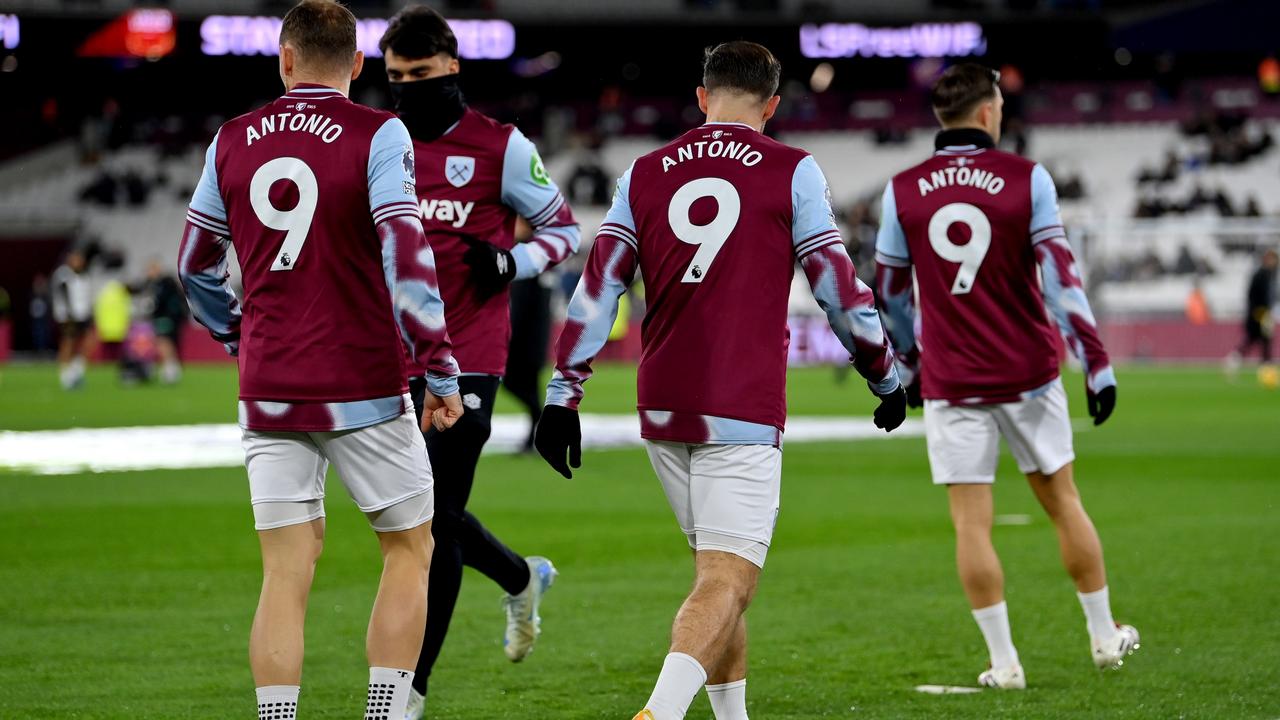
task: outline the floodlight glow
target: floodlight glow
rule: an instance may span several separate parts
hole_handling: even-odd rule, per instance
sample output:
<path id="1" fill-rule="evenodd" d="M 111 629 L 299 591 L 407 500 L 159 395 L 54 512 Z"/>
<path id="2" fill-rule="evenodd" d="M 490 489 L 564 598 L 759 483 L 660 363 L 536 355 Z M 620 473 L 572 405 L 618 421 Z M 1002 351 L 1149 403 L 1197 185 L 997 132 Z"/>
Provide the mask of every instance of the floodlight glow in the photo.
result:
<path id="1" fill-rule="evenodd" d="M 16 49 L 19 43 L 20 37 L 20 24 L 18 16 L 13 14 L 0 14 L 0 46 L 8 50 Z"/>
<path id="2" fill-rule="evenodd" d="M 200 26 L 201 50 L 205 55 L 268 56 L 278 55 L 280 29 L 282 22 L 280 18 L 263 16 L 236 16 L 214 15 L 204 19 Z M 458 40 L 459 54 L 463 59 L 506 59 L 515 52 L 515 28 L 506 20 L 448 20 Z M 384 19 L 357 20 L 357 47 L 368 57 L 382 57 L 377 43 L 387 28 L 388 21 Z"/>
<path id="3" fill-rule="evenodd" d="M 980 24 L 972 22 L 955 23 L 921 23 L 905 27 L 887 28 L 874 28 L 855 23 L 829 23 L 821 25 L 807 24 L 800 27 L 800 43 L 802 55 L 811 58 L 869 57 L 932 58 L 962 56 L 978 56 L 986 54 L 987 42 Z"/>

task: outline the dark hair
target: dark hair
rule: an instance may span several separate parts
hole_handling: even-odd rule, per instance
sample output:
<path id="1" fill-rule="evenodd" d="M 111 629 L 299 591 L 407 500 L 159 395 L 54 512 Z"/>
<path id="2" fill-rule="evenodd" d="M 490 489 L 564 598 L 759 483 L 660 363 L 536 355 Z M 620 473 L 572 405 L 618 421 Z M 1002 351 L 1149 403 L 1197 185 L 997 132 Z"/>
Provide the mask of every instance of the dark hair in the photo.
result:
<path id="1" fill-rule="evenodd" d="M 703 84 L 707 91 L 728 90 L 751 94 L 765 101 L 776 94 L 780 81 L 781 65 L 768 49 L 756 43 L 745 41 L 730 41 L 706 49 L 704 57 Z"/>
<path id="2" fill-rule="evenodd" d="M 931 92 L 931 104 L 939 119 L 944 123 L 951 123 L 962 119 L 969 115 L 978 104 L 994 98 L 999 77 L 999 72 L 977 63 L 962 63 L 948 68 L 935 83 Z"/>
<path id="3" fill-rule="evenodd" d="M 338 71 L 352 68 L 357 47 L 355 18 L 347 8 L 334 0 L 302 0 L 287 12 L 283 19 L 279 41 L 282 46 L 287 42 L 298 51 L 300 64 L 325 71 Z"/>
<path id="4" fill-rule="evenodd" d="M 443 52 L 454 58 L 458 58 L 458 41 L 447 21 L 436 10 L 424 5 L 411 5 L 404 8 L 390 19 L 387 28 L 379 42 L 379 49 L 385 54 L 389 49 L 398 55 L 412 59 L 428 58 Z"/>

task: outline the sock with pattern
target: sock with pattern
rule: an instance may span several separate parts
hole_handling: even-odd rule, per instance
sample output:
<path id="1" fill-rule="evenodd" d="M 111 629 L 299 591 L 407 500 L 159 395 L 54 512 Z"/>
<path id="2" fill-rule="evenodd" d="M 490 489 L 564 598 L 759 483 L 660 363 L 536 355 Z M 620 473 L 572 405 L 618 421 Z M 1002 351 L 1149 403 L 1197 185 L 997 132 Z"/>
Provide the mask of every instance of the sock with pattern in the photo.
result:
<path id="1" fill-rule="evenodd" d="M 274 685 L 256 688 L 258 711 L 258 720 L 292 720 L 296 718 L 297 703 L 300 690 L 299 686 Z"/>
<path id="2" fill-rule="evenodd" d="M 399 720 L 404 719 L 414 671 L 381 667 L 370 667 L 366 710 L 364 720 Z"/>

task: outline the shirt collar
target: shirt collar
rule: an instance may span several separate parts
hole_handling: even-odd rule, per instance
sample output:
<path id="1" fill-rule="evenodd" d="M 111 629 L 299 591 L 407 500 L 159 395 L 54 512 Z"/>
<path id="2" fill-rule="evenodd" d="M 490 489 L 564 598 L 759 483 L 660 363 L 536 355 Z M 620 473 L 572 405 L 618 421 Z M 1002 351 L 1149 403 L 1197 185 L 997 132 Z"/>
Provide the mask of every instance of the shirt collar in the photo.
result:
<path id="1" fill-rule="evenodd" d="M 985 131 L 975 128 L 955 128 L 941 130 L 935 137 L 935 150 L 940 151 L 953 152 L 978 151 L 993 148 L 995 144 L 993 138 Z"/>
<path id="2" fill-rule="evenodd" d="M 341 92 L 335 88 L 319 84 L 309 83 L 298 83 L 282 97 L 293 99 L 315 99 L 335 97 L 345 97 Z"/>

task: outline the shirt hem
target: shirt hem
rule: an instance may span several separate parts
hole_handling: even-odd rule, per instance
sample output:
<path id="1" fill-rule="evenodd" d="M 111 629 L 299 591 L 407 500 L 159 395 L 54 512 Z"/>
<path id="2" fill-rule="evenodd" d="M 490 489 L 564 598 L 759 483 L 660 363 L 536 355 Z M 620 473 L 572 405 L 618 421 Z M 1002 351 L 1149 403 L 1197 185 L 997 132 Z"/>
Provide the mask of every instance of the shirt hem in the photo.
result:
<path id="1" fill-rule="evenodd" d="M 1031 381 L 1008 388 L 1001 388 L 993 395 L 989 389 L 985 395 L 981 389 L 968 392 L 927 393 L 922 395 L 923 399 L 945 402 L 952 405 L 989 405 L 1015 403 L 1024 400 L 1026 393 L 1037 390 L 1061 379 L 1061 371 L 1056 371 L 1043 380 Z"/>
<path id="2" fill-rule="evenodd" d="M 411 406 L 407 411 L 403 409 L 377 418 L 339 425 L 291 424 L 287 427 L 281 426 L 243 423 L 239 423 L 240 429 L 262 432 L 337 432 L 360 429 L 384 423 L 414 412 Z"/>

